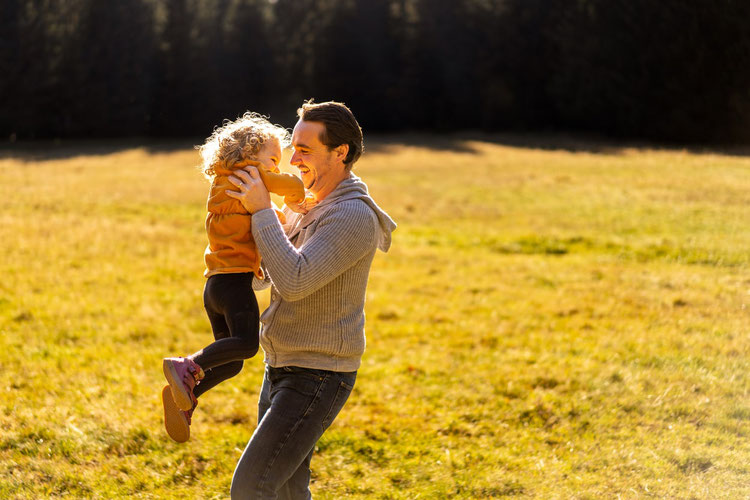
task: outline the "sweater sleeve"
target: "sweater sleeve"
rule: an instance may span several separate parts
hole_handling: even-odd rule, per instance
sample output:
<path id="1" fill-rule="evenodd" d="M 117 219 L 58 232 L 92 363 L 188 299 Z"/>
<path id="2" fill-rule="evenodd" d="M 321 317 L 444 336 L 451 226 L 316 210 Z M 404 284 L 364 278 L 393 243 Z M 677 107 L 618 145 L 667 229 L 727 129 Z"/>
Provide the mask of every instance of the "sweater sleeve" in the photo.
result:
<path id="1" fill-rule="evenodd" d="M 252 219 L 252 232 L 274 286 L 285 300 L 293 301 L 302 299 L 322 287 L 341 274 L 374 249 L 377 243 L 377 222 L 371 209 L 364 203 L 359 200 L 350 200 L 333 206 L 322 215 L 313 234 L 298 248 L 294 247 L 284 233 L 272 210 L 267 209 L 256 212 Z"/>

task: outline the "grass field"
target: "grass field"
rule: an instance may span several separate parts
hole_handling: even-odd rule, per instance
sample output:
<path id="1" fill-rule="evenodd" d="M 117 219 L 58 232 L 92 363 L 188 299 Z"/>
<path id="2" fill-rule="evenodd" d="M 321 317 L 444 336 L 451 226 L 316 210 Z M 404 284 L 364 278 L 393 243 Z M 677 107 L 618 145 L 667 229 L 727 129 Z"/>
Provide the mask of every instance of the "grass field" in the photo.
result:
<path id="1" fill-rule="evenodd" d="M 356 171 L 368 183 L 375 198 L 399 223 L 391 253 L 376 256 L 368 290 L 366 352 L 354 393 L 337 421 L 321 440 L 313 464 L 315 498 L 581 498 L 749 498 L 750 489 L 750 157 L 635 148 L 518 146 L 490 138 L 394 136 L 371 138 Z M 227 498 L 234 465 L 254 428 L 263 359 L 253 358 L 240 375 L 205 395 L 195 415 L 191 440 L 183 445 L 170 441 L 161 427 L 161 357 L 192 352 L 210 341 L 209 325 L 202 308 L 205 182 L 195 167 L 199 157 L 188 145 L 145 147 L 127 143 L 53 146 L 36 153 L 0 152 L 0 498 Z"/>

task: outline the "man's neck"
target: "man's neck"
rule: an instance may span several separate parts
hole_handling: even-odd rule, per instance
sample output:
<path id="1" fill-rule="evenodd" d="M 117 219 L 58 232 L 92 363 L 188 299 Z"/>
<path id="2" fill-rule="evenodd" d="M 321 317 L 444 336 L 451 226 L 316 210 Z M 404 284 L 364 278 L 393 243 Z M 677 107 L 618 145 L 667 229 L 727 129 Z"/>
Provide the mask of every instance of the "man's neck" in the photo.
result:
<path id="1" fill-rule="evenodd" d="M 317 202 L 321 202 L 333 192 L 339 186 L 342 181 L 351 178 L 350 171 L 345 171 L 343 176 L 336 183 L 326 187 L 319 191 L 313 193 Z"/>

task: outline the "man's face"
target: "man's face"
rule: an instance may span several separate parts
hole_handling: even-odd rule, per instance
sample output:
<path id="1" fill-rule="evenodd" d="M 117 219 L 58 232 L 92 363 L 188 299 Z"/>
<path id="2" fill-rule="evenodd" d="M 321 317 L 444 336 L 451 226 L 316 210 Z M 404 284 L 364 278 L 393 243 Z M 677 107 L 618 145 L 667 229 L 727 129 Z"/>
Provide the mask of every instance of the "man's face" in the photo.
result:
<path id="1" fill-rule="evenodd" d="M 339 170 L 342 170 L 343 165 L 337 165 L 341 162 L 335 161 L 335 150 L 330 151 L 320 140 L 321 133 L 325 130 L 325 125 L 320 122 L 316 122 L 299 120 L 294 128 L 292 136 L 292 144 L 294 151 L 290 163 L 299 169 L 301 178 L 306 189 L 316 194 L 327 188 L 334 179 L 338 182 Z"/>

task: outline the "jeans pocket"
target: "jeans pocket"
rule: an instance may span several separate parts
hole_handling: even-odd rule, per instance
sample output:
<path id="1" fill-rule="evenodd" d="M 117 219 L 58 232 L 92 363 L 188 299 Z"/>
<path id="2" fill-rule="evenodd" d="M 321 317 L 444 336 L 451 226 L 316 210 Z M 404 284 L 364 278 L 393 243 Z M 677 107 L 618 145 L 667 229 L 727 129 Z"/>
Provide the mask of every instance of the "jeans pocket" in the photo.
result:
<path id="1" fill-rule="evenodd" d="M 322 422 L 322 426 L 324 430 L 328 428 L 336 417 L 343 407 L 353 389 L 353 386 L 343 381 L 340 381 L 330 407 L 325 417 Z"/>
<path id="2" fill-rule="evenodd" d="M 272 381 L 273 385 L 271 391 L 272 394 L 285 390 L 291 390 L 305 396 L 315 396 L 319 391 L 323 380 L 316 377 L 304 376 L 306 375 L 301 376 L 297 374 L 292 374 L 276 378 L 278 379 Z"/>

